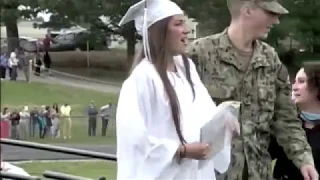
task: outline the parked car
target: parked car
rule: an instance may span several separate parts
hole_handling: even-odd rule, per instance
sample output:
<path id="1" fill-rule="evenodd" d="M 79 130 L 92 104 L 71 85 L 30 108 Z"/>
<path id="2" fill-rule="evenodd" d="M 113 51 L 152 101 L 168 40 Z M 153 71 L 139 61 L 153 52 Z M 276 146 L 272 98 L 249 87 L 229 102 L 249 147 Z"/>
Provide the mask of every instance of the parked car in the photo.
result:
<path id="1" fill-rule="evenodd" d="M 23 51 L 32 52 L 36 52 L 37 50 L 38 42 L 39 40 L 34 38 L 26 37 L 21 37 L 23 36 L 19 37 L 19 41 L 20 49 Z M 5 38 L 1 40 L 1 52 L 8 52 L 8 40 Z"/>
<path id="2" fill-rule="evenodd" d="M 49 51 L 68 51 L 79 50 L 84 51 L 88 49 L 87 44 L 88 40 L 90 43 L 90 35 L 91 35 L 89 31 L 85 31 L 81 30 L 83 31 L 78 31 L 70 32 L 63 34 L 57 35 L 57 36 L 53 38 L 54 43 L 51 43 Z M 93 50 L 94 48 L 94 44 L 89 43 L 89 50 Z M 43 47 L 42 42 L 40 46 L 40 51 L 43 51 Z"/>

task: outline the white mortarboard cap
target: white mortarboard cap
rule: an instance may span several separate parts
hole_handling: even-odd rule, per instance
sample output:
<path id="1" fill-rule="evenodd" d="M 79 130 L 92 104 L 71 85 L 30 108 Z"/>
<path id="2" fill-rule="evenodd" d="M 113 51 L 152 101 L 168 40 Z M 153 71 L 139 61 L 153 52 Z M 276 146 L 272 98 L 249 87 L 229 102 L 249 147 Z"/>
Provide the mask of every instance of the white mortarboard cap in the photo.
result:
<path id="1" fill-rule="evenodd" d="M 184 13 L 180 7 L 175 3 L 169 0 L 143 0 L 139 2 L 130 7 L 126 14 L 123 17 L 119 24 L 119 26 L 121 26 L 129 22 L 134 21 L 135 23 L 135 27 L 137 31 L 137 33 L 143 37 L 143 41 L 144 49 L 145 53 L 149 60 L 151 60 L 148 36 L 148 28 L 154 24 L 155 23 L 161 20 L 174 15 L 184 14 Z"/>
<path id="2" fill-rule="evenodd" d="M 119 26 L 121 26 L 129 22 L 134 20 L 136 29 L 139 35 L 143 35 L 143 28 L 144 18 L 145 8 L 147 8 L 147 18 L 146 16 L 147 22 L 147 26 L 148 28 L 156 22 L 171 16 L 180 14 L 184 14 L 180 7 L 175 3 L 169 0 L 143 0 L 139 2 L 130 7 L 129 9 L 123 17 L 119 24 Z"/>

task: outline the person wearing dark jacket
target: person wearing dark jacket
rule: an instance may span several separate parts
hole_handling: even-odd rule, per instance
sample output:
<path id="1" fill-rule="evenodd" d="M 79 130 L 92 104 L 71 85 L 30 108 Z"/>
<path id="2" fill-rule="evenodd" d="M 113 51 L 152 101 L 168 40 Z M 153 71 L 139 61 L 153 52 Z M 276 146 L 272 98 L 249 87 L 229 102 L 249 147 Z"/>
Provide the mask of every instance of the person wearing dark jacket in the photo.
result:
<path id="1" fill-rule="evenodd" d="M 292 97 L 296 104 L 299 110 L 299 115 L 297 116 L 301 119 L 301 123 L 306 133 L 307 139 L 312 149 L 313 154 L 314 158 L 314 163 L 316 168 L 319 173 L 320 169 L 320 68 L 318 70 L 303 68 L 297 73 L 293 86 Z M 283 148 L 279 146 L 275 138 L 271 138 L 271 140 L 269 148 L 269 152 L 272 158 L 276 160 L 273 175 L 275 179 L 284 180 L 303 180 L 305 179 L 297 167 L 293 163 L 285 154 Z"/>
<path id="2" fill-rule="evenodd" d="M 88 135 L 91 136 L 96 136 L 96 127 L 97 121 L 98 111 L 95 105 L 94 104 L 93 100 L 89 105 L 87 110 L 88 118 L 89 116 L 88 123 Z"/>
<path id="3" fill-rule="evenodd" d="M 10 114 L 11 128 L 11 138 L 13 139 L 17 139 L 15 140 L 19 139 L 19 130 L 18 128 L 20 120 L 20 116 L 18 111 L 16 110 L 15 110 Z"/>
<path id="4" fill-rule="evenodd" d="M 42 64 L 42 60 L 40 54 L 38 54 L 40 53 L 36 54 L 35 61 L 35 70 L 34 74 L 37 76 L 40 76 L 41 74 L 41 69 L 43 62 Z"/>

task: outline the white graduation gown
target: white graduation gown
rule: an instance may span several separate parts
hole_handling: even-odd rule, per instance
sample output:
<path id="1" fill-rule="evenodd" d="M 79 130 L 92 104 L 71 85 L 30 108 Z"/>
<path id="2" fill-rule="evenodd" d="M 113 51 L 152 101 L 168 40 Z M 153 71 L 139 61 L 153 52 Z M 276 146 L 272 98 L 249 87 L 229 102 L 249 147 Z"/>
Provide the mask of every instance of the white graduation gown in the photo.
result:
<path id="1" fill-rule="evenodd" d="M 230 146 L 227 146 L 203 168 L 199 170 L 197 160 L 189 159 L 183 159 L 180 164 L 176 161 L 175 154 L 180 143 L 175 129 L 168 100 L 162 82 L 153 65 L 145 59 L 134 69 L 130 76 L 123 84 L 119 98 L 116 116 L 117 138 L 117 179 L 121 180 L 130 179 L 146 179 L 150 180 L 155 179 L 208 179 L 215 180 L 214 168 L 222 173 L 226 171 L 230 162 Z M 188 143 L 200 141 L 200 129 L 212 116 L 215 105 L 206 89 L 202 83 L 198 75 L 193 62 L 189 59 L 190 65 L 191 77 L 194 84 L 195 94 L 194 100 L 191 88 L 185 77 L 184 68 L 181 56 L 176 56 L 175 61 L 178 71 L 178 73 L 168 72 L 168 75 L 178 97 L 180 108 L 180 120 L 182 132 L 184 137 Z"/>

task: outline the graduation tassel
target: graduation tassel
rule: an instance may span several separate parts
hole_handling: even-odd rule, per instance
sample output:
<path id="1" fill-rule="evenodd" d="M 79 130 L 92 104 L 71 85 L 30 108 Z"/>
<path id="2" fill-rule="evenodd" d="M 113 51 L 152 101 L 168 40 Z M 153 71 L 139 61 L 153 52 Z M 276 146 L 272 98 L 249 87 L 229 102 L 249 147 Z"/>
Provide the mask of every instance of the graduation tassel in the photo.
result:
<path id="1" fill-rule="evenodd" d="M 146 58 L 151 62 L 152 62 L 150 50 L 149 43 L 148 34 L 147 17 L 147 1 L 145 1 L 144 15 L 143 20 L 143 28 L 142 32 L 143 40 L 143 46 Z"/>

